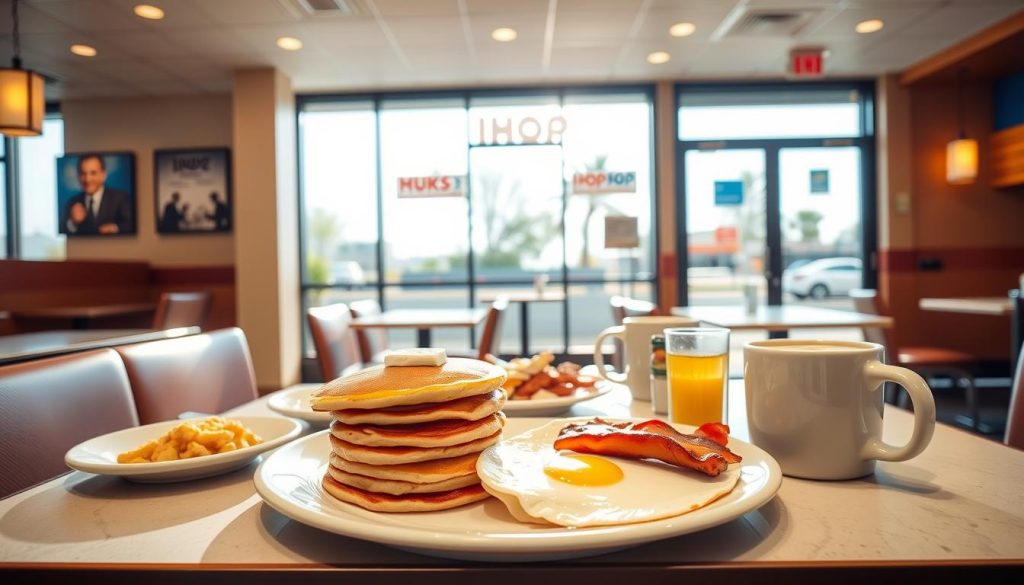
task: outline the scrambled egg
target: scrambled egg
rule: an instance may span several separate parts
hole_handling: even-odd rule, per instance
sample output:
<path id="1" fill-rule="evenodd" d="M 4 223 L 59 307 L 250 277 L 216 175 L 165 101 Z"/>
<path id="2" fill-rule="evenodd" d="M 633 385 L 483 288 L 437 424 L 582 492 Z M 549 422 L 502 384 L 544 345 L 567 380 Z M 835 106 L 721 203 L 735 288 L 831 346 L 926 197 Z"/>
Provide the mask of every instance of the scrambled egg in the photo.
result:
<path id="1" fill-rule="evenodd" d="M 157 440 L 150 441 L 136 449 L 119 454 L 117 458 L 118 463 L 142 463 L 177 460 L 227 452 L 261 443 L 262 439 L 236 420 L 231 420 L 215 416 L 202 420 L 185 421 L 175 426 Z"/>

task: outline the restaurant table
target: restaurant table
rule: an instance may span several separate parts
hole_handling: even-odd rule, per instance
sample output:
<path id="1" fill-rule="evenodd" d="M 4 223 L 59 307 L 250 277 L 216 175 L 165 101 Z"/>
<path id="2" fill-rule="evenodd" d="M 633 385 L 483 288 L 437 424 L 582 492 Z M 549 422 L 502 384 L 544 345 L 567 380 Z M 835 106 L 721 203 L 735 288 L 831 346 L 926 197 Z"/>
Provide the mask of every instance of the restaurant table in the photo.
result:
<path id="1" fill-rule="evenodd" d="M 471 328 L 483 321 L 487 314 L 487 309 L 481 308 L 440 308 L 436 309 L 397 309 L 384 311 L 380 313 L 353 318 L 350 325 L 355 329 L 384 328 L 413 328 L 417 330 L 417 342 L 419 347 L 431 347 L 431 332 L 432 328 L 451 327 L 464 327 Z"/>
<path id="2" fill-rule="evenodd" d="M 737 330 L 766 330 L 774 337 L 787 337 L 789 329 L 800 328 L 837 328 L 841 327 L 864 328 L 892 328 L 893 319 L 885 316 L 791 304 L 783 305 L 759 305 L 755 313 L 748 313 L 744 307 L 729 305 L 672 307 L 671 311 L 672 315 L 687 317 L 721 327 Z"/>
<path id="3" fill-rule="evenodd" d="M 154 583 L 211 578 L 220 583 L 367 583 L 375 581 L 469 583 L 578 582 L 592 578 L 604 582 L 683 582 L 688 577 L 714 578 L 712 583 L 829 581 L 840 582 L 936 578 L 1007 578 L 1024 570 L 1024 453 L 939 423 L 929 447 L 918 457 L 903 463 L 879 463 L 874 475 L 850 481 L 814 481 L 785 477 L 777 496 L 761 508 L 714 528 L 593 557 L 542 563 L 481 563 L 434 558 L 322 531 L 287 518 L 262 501 L 252 483 L 257 464 L 217 477 L 172 484 L 133 484 L 122 479 L 71 472 L 0 501 L 0 571 L 26 571 L 31 579 L 53 581 Z M 651 417 L 651 403 L 632 401 L 626 388 L 620 385 L 606 395 L 573 406 L 569 416 Z M 909 439 L 914 415 L 885 404 L 884 440 L 899 444 Z M 729 383 L 729 422 L 734 437 L 748 439 L 742 380 Z M 226 412 L 230 415 L 272 415 L 265 397 Z"/>
<path id="4" fill-rule="evenodd" d="M 923 310 L 990 316 L 1013 316 L 1019 297 L 1019 292 L 1014 290 L 1006 297 L 984 297 L 920 298 L 918 307 Z M 1023 316 L 1017 316 L 1011 328 L 1011 372 L 1013 366 L 1017 361 L 1022 342 L 1021 320 Z"/>
<path id="5" fill-rule="evenodd" d="M 552 290 L 545 290 L 539 294 L 534 290 L 527 291 L 517 291 L 482 297 L 481 302 L 491 303 L 499 296 L 504 296 L 511 303 L 519 303 L 521 352 L 520 356 L 529 356 L 529 324 L 528 307 L 529 303 L 564 302 L 566 298 L 564 291 Z"/>
<path id="6" fill-rule="evenodd" d="M 37 321 L 41 320 L 70 319 L 72 329 L 85 329 L 90 321 L 95 319 L 115 317 L 122 317 L 154 312 L 157 305 L 152 302 L 138 302 L 82 306 L 58 307 L 47 307 L 28 309 L 19 309 L 10 311 L 11 317 L 15 320 L 30 320 Z"/>
<path id="7" fill-rule="evenodd" d="M 112 347 L 198 334 L 200 327 L 184 327 L 165 330 L 135 329 L 57 330 L 0 336 L 0 365 L 107 347 Z"/>

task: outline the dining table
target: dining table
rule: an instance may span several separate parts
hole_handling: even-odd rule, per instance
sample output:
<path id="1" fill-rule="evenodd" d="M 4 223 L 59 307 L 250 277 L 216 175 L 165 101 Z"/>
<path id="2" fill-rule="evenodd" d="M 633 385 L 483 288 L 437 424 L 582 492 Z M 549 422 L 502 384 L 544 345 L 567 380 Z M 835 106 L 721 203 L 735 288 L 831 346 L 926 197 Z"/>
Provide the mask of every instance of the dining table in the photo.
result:
<path id="1" fill-rule="evenodd" d="M 163 330 L 141 329 L 110 329 L 58 330 L 15 334 L 0 336 L 0 365 L 108 347 L 112 347 L 160 340 L 198 334 L 201 328 L 193 326 Z"/>
<path id="2" fill-rule="evenodd" d="M 919 308 L 924 311 L 943 312 L 994 317 L 1011 317 L 1011 348 L 1010 355 L 1011 372 L 1017 362 L 1024 339 L 1024 306 L 1019 289 L 1010 290 L 1006 297 L 928 297 L 919 299 Z"/>
<path id="3" fill-rule="evenodd" d="M 533 303 L 560 303 L 566 301 L 566 293 L 561 290 L 546 289 L 540 290 L 530 289 L 532 290 L 521 290 L 482 295 L 481 302 L 490 303 L 500 297 L 506 298 L 509 303 L 519 304 L 520 330 L 520 338 L 521 356 L 531 356 L 529 349 L 529 305 Z"/>
<path id="4" fill-rule="evenodd" d="M 485 319 L 488 310 L 484 308 L 435 308 L 433 309 L 393 309 L 353 318 L 349 325 L 354 329 L 393 328 L 415 329 L 417 333 L 417 341 L 418 347 L 431 347 L 431 333 L 434 328 L 473 328 Z"/>
<path id="5" fill-rule="evenodd" d="M 179 483 L 145 484 L 74 471 L 0 500 L 0 572 L 43 582 L 156 583 L 209 579 L 219 583 L 436 582 L 453 583 L 592 582 L 681 582 L 698 577 L 715 583 L 768 582 L 853 582 L 940 579 L 1010 583 L 1024 571 L 1024 452 L 939 423 L 929 446 L 917 458 L 901 463 L 879 463 L 873 475 L 848 481 L 816 481 L 784 476 L 776 494 L 762 506 L 710 528 L 594 556 L 547 562 L 476 562 L 415 553 L 314 528 L 276 511 L 260 497 L 253 483 L 258 463 L 222 475 Z M 634 401 L 626 387 L 618 386 L 600 397 L 574 404 L 565 416 L 659 418 L 648 402 Z M 738 440 L 749 440 L 743 380 L 731 380 L 728 389 L 730 435 Z M 913 414 L 886 403 L 883 439 L 898 445 L 912 434 Z M 277 415 L 267 407 L 271 394 L 223 413 L 230 416 Z M 521 424 L 541 426 L 551 418 L 523 419 Z M 372 521 L 375 513 L 356 510 Z"/>
<path id="6" fill-rule="evenodd" d="M 86 329 L 94 320 L 103 319 L 129 317 L 153 313 L 158 305 L 153 302 L 128 302 L 91 305 L 42 307 L 10 310 L 11 318 L 15 321 L 48 322 L 59 320 L 70 321 L 72 329 Z"/>
<path id="7" fill-rule="evenodd" d="M 767 330 L 772 338 L 787 337 L 790 329 L 850 328 L 892 328 L 894 319 L 886 316 L 795 304 L 783 304 L 781 305 L 759 305 L 754 312 L 748 312 L 744 306 L 734 305 L 701 305 L 678 307 L 672 307 L 671 314 L 686 317 L 710 324 L 735 330 Z"/>

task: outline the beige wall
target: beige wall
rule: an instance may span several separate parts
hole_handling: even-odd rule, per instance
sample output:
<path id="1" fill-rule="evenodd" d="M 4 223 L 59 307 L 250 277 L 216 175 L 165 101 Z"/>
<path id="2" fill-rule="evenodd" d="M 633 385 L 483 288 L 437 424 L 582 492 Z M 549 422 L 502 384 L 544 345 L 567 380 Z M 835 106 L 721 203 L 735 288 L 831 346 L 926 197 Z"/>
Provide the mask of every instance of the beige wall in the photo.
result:
<path id="1" fill-rule="evenodd" d="M 149 98 L 69 100 L 62 102 L 66 152 L 115 151 L 130 151 L 135 153 L 137 235 L 106 238 L 68 238 L 67 259 L 141 260 L 156 266 L 222 266 L 234 264 L 233 234 L 164 235 L 156 234 L 153 185 L 153 153 L 155 149 L 217 146 L 228 147 L 232 146 L 232 101 L 229 95 Z"/>

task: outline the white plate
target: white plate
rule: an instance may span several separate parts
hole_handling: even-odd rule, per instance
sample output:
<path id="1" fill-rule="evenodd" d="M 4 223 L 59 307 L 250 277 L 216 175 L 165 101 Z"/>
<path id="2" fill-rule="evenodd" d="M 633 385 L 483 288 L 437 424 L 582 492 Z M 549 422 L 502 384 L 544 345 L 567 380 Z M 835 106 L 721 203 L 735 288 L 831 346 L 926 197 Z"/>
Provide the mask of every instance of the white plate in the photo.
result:
<path id="1" fill-rule="evenodd" d="M 319 428 L 324 428 L 328 426 L 332 419 L 330 412 L 318 412 L 311 409 L 309 401 L 310 395 L 320 388 L 320 384 L 301 384 L 293 388 L 282 390 L 271 395 L 267 403 L 268 407 L 278 413 L 305 421 Z"/>
<path id="2" fill-rule="evenodd" d="M 508 513 L 503 504 L 493 498 L 463 507 L 438 512 L 399 514 L 376 513 L 339 501 L 323 492 L 321 485 L 330 449 L 326 430 L 289 444 L 266 458 L 257 471 L 254 479 L 258 493 L 272 507 L 290 518 L 325 531 L 393 546 L 426 555 L 465 560 L 526 561 L 551 560 L 589 556 L 702 530 L 730 521 L 767 503 L 781 486 L 782 474 L 777 462 L 760 448 L 732 438 L 728 447 L 743 457 L 740 482 L 733 491 L 714 503 L 690 513 L 666 519 L 627 525 L 572 529 L 518 523 Z M 545 424 L 548 420 L 512 419 L 507 422 L 505 432 L 511 436 Z M 679 426 L 684 432 L 693 428 Z"/>
<path id="3" fill-rule="evenodd" d="M 614 384 L 604 380 L 598 380 L 593 387 L 578 389 L 575 394 L 564 397 L 530 400 L 508 400 L 502 410 L 507 415 L 511 417 L 551 417 L 564 413 L 575 404 L 596 398 L 609 392 L 614 388 Z"/>
<path id="4" fill-rule="evenodd" d="M 137 448 L 151 440 L 157 439 L 182 421 L 174 420 L 125 429 L 90 439 L 71 448 L 65 456 L 65 463 L 71 468 L 94 474 L 120 476 L 133 481 L 152 483 L 182 481 L 220 474 L 245 466 L 262 453 L 279 446 L 295 438 L 303 430 L 300 422 L 289 418 L 275 417 L 226 417 L 240 422 L 263 439 L 262 443 L 230 452 L 174 461 L 132 464 L 117 464 L 117 454 Z"/>

